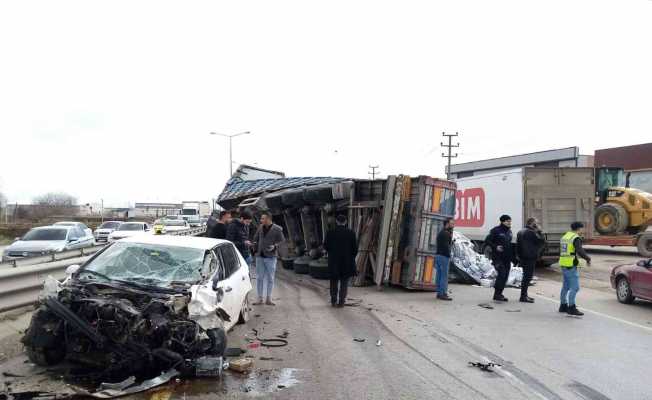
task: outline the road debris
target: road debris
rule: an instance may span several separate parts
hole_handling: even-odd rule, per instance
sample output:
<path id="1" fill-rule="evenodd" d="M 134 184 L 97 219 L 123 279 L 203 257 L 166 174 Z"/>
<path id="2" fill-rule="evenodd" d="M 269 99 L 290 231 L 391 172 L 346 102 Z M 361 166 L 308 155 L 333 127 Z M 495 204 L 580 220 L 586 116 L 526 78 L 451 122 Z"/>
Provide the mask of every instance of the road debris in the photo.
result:
<path id="1" fill-rule="evenodd" d="M 240 373 L 246 373 L 250 371 L 253 367 L 253 360 L 249 358 L 242 358 L 230 362 L 229 369 Z"/>
<path id="2" fill-rule="evenodd" d="M 494 306 L 490 305 L 492 304 L 484 303 L 480 303 L 482 304 L 478 304 L 478 306 L 483 308 L 490 309 L 494 309 Z"/>
<path id="3" fill-rule="evenodd" d="M 284 360 L 279 358 L 273 357 L 260 357 L 259 359 L 262 361 L 276 361 L 281 362 Z"/>
<path id="4" fill-rule="evenodd" d="M 354 338 L 353 340 L 356 342 L 362 343 L 366 341 L 366 339 L 362 338 Z"/>
<path id="5" fill-rule="evenodd" d="M 140 385 L 135 385 L 131 378 L 125 381 L 131 382 L 130 384 L 120 389 L 114 389 L 110 388 L 113 384 L 102 384 L 97 392 L 91 393 L 75 388 L 77 394 L 100 399 L 107 399 L 124 396 L 141 392 L 151 389 L 169 382 L 173 378 L 181 374 L 175 369 L 170 369 L 159 376 L 149 380 L 143 381 Z M 124 381 L 117 384 L 121 387 L 126 382 Z"/>
<path id="6" fill-rule="evenodd" d="M 379 340 L 376 342 L 376 346 L 378 347 L 382 346 L 382 342 L 383 341 Z"/>
<path id="7" fill-rule="evenodd" d="M 224 356 L 227 357 L 238 357 L 247 352 L 245 349 L 239 348 L 227 348 L 224 353 Z"/>
<path id="8" fill-rule="evenodd" d="M 520 312 L 523 310 L 519 309 L 508 309 L 506 310 L 505 311 L 505 312 L 514 313 Z"/>
<path id="9" fill-rule="evenodd" d="M 468 362 L 469 366 L 477 367 L 478 368 L 484 371 L 489 372 L 495 372 L 491 369 L 494 367 L 500 367 L 503 365 L 491 362 L 487 363 L 477 362 Z"/>

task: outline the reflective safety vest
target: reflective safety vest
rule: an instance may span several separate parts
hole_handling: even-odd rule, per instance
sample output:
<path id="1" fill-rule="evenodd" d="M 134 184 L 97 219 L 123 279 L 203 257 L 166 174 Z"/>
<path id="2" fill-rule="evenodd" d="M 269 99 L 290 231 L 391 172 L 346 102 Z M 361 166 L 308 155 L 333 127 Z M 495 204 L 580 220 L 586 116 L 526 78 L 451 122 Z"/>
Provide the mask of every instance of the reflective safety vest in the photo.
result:
<path id="1" fill-rule="evenodd" d="M 570 231 L 563 236 L 560 241 L 560 254 L 559 263 L 560 267 L 571 268 L 579 264 L 579 260 L 577 264 L 574 263 L 577 258 L 575 251 L 574 241 L 580 236 L 574 232 Z"/>

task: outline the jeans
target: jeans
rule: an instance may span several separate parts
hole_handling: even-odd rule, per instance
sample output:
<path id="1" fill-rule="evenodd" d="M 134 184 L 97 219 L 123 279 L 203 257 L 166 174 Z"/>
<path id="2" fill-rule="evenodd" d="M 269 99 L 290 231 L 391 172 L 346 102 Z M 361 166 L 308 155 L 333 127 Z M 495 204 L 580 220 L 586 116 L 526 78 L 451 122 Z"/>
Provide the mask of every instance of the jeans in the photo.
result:
<path id="1" fill-rule="evenodd" d="M 566 304 L 570 306 L 575 305 L 575 300 L 577 293 L 580 289 L 579 284 L 579 271 L 577 267 L 567 268 L 563 267 L 561 268 L 563 275 L 563 284 L 560 295 L 560 300 L 561 304 Z"/>
<path id="2" fill-rule="evenodd" d="M 331 303 L 334 304 L 338 303 L 342 305 L 345 304 L 346 299 L 347 295 L 349 278 L 331 278 L 330 283 L 330 287 Z M 337 298 L 339 293 L 339 299 Z"/>
<path id="3" fill-rule="evenodd" d="M 450 258 L 445 256 L 437 255 L 436 258 L 436 281 L 437 291 L 439 295 L 444 296 L 448 294 L 448 276 L 449 270 Z"/>
<path id="4" fill-rule="evenodd" d="M 277 260 L 277 258 L 266 258 L 256 256 L 256 277 L 258 298 L 262 299 L 265 292 L 265 283 L 267 283 L 266 297 L 270 300 L 274 284 L 275 275 Z"/>

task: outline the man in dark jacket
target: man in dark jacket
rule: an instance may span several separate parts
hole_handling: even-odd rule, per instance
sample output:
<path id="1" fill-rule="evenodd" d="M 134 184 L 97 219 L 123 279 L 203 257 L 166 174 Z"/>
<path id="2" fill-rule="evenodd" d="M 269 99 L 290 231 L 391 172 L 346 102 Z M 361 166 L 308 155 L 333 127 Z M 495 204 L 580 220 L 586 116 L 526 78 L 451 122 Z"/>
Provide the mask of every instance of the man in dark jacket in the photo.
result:
<path id="1" fill-rule="evenodd" d="M 232 241 L 236 247 L 245 260 L 250 260 L 250 253 L 249 248 L 252 244 L 249 240 L 249 225 L 251 224 L 252 218 L 251 213 L 244 211 L 239 216 L 239 218 L 234 218 L 231 223 L 227 227 L 226 240 Z"/>
<path id="2" fill-rule="evenodd" d="M 356 264 L 355 260 L 358 250 L 357 240 L 354 232 L 346 227 L 347 219 L 343 214 L 336 217 L 336 227 L 328 231 L 323 245 L 328 253 L 328 261 L 329 271 L 331 275 L 330 285 L 331 303 L 333 307 L 343 307 L 346 299 L 349 280 L 356 272 Z"/>
<path id="3" fill-rule="evenodd" d="M 213 211 L 206 222 L 206 226 L 205 237 L 210 237 L 210 233 L 216 223 L 217 223 L 218 219 L 216 218 L 218 214 L 218 211 Z"/>
<path id="4" fill-rule="evenodd" d="M 493 228 L 487 238 L 487 242 L 491 246 L 492 252 L 492 259 L 494 267 L 497 271 L 498 275 L 495 281 L 494 290 L 495 288 L 493 300 L 504 302 L 509 301 L 503 294 L 511 267 L 511 262 L 517 263 L 512 243 L 513 236 L 511 229 L 511 217 L 508 215 L 502 215 L 500 218 L 500 225 Z"/>
<path id="5" fill-rule="evenodd" d="M 255 244 L 256 250 L 255 254 L 256 266 L 256 274 L 258 301 L 253 305 L 259 305 L 263 304 L 263 294 L 266 293 L 266 300 L 265 304 L 273 306 L 276 305 L 272 301 L 272 292 L 274 285 L 276 267 L 278 256 L 278 248 L 285 240 L 282 227 L 273 223 L 272 216 L 269 212 L 263 212 L 261 216 L 261 223 L 255 235 Z M 267 291 L 265 292 L 265 283 L 267 283 Z"/>
<path id="6" fill-rule="evenodd" d="M 526 223 L 526 227 L 517 234 L 517 253 L 519 264 L 523 269 L 523 278 L 521 284 L 521 291 L 520 302 L 530 303 L 534 303 L 534 300 L 528 296 L 528 288 L 533 276 L 536 263 L 539 258 L 545 244 L 545 240 L 543 234 L 539 228 L 536 218 L 529 218 Z"/>
<path id="7" fill-rule="evenodd" d="M 450 301 L 453 299 L 448 296 L 448 276 L 451 253 L 452 237 L 454 223 L 451 219 L 444 221 L 444 226 L 437 236 L 436 267 L 437 298 L 441 300 Z"/>
<path id="8" fill-rule="evenodd" d="M 227 235 L 227 227 L 231 220 L 231 213 L 227 211 L 221 211 L 219 214 L 219 219 L 215 222 L 210 230 L 207 227 L 207 236 L 211 238 L 220 239 L 226 239 Z"/>

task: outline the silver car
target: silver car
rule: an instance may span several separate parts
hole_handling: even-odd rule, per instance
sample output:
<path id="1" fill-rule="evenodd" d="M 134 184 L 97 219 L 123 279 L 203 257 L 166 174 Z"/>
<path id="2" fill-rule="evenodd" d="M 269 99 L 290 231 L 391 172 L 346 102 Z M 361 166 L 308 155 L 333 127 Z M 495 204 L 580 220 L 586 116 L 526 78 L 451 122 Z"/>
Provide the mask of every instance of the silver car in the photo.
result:
<path id="1" fill-rule="evenodd" d="M 75 226 L 46 226 L 32 229 L 21 238 L 18 239 L 4 250 L 2 260 L 6 261 L 44 255 L 58 252 L 94 246 L 94 240 L 92 236 L 88 237 L 84 231 L 80 228 Z"/>
<path id="2" fill-rule="evenodd" d="M 119 229 L 122 223 L 121 221 L 106 221 L 97 228 L 94 233 L 95 240 L 98 242 L 108 242 L 108 238 L 110 234 Z"/>

